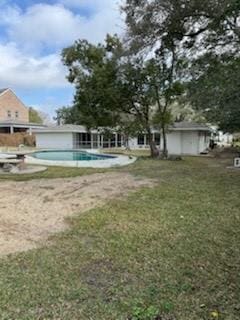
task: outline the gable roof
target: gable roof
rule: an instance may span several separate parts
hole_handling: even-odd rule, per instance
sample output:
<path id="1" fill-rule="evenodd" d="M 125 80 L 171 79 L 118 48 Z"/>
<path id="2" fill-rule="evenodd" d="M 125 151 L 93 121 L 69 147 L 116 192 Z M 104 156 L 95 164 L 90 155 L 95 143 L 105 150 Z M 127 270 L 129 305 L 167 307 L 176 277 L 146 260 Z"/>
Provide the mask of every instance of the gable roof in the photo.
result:
<path id="1" fill-rule="evenodd" d="M 8 88 L 2 88 L 4 89 L 0 89 L 0 95 L 6 91 L 10 89 Z"/>
<path id="2" fill-rule="evenodd" d="M 15 93 L 12 89 L 8 88 L 3 88 L 1 89 L 0 90 L 0 96 L 4 95 L 5 93 L 9 92 L 14 96 L 17 101 L 18 99 L 18 101 L 22 106 L 23 107 L 26 109 L 28 109 L 28 108 L 22 101 Z"/>

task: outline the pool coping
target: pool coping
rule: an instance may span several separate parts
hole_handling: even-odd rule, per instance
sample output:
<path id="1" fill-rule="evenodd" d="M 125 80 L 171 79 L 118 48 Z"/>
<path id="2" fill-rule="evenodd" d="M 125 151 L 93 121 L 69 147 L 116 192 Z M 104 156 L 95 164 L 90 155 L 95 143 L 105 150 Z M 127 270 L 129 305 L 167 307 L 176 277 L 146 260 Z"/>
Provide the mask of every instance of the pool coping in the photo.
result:
<path id="1" fill-rule="evenodd" d="M 108 168 L 125 166 L 134 163 L 137 159 L 136 157 L 123 155 L 111 154 L 105 154 L 98 150 L 79 149 L 79 150 L 74 149 L 71 151 L 82 151 L 94 154 L 98 154 L 97 153 L 105 155 L 106 156 L 113 157 L 115 158 L 107 158 L 103 160 L 93 160 L 74 161 L 52 160 L 47 160 L 39 159 L 32 157 L 29 155 L 26 156 L 25 161 L 27 164 L 31 164 L 49 166 L 75 167 L 80 168 Z M 59 149 L 51 149 L 47 150 L 46 149 L 42 150 L 39 150 L 35 152 L 51 151 L 58 150 L 59 152 Z"/>

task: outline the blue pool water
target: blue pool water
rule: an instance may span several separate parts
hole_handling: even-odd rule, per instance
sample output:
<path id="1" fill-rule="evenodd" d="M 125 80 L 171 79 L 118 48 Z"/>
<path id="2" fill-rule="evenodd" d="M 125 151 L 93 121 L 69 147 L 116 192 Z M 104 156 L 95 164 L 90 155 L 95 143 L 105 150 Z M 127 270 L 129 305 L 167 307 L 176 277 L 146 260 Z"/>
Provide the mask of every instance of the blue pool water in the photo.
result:
<path id="1" fill-rule="evenodd" d="M 104 160 L 116 158 L 114 156 L 98 154 L 94 154 L 88 153 L 84 151 L 70 150 L 50 150 L 48 151 L 41 151 L 33 153 L 31 156 L 37 159 L 55 161 L 83 161 L 100 160 Z"/>

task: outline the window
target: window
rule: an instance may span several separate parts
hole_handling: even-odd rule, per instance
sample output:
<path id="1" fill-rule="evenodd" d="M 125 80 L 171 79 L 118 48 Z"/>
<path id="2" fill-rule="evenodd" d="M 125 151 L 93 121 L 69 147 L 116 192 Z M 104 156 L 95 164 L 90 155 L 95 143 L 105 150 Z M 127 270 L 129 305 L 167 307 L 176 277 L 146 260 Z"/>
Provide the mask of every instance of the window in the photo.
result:
<path id="1" fill-rule="evenodd" d="M 77 133 L 76 139 L 76 143 L 77 147 L 86 148 L 91 148 L 91 134 L 87 133 Z"/>
<path id="2" fill-rule="evenodd" d="M 145 144 L 144 141 L 144 134 L 139 134 L 138 137 L 138 145 L 144 145 Z"/>
<path id="3" fill-rule="evenodd" d="M 19 118 L 19 112 L 17 110 L 15 113 L 15 118 Z"/>
<path id="4" fill-rule="evenodd" d="M 9 110 L 8 109 L 7 114 L 8 118 L 11 118 L 11 111 Z"/>

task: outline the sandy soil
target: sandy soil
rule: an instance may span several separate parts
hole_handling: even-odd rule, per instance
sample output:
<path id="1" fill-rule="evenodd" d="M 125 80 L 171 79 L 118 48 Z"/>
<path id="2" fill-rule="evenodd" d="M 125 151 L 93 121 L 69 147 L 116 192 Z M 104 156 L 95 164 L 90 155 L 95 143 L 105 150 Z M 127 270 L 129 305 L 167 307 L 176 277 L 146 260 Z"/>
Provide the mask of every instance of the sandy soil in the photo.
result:
<path id="1" fill-rule="evenodd" d="M 34 180 L 26 182 L 17 182 L 7 181 L 0 183 L 0 255 L 3 255 L 20 251 L 25 251 L 43 244 L 51 234 L 64 230 L 68 226 L 64 221 L 65 217 L 80 213 L 103 204 L 108 200 L 118 196 L 125 195 L 130 191 L 142 186 L 148 186 L 152 185 L 152 181 L 148 180 L 140 180 L 126 173 L 106 173 L 66 179 L 42 180 Z"/>

